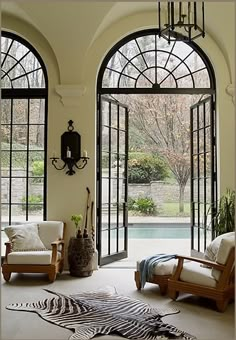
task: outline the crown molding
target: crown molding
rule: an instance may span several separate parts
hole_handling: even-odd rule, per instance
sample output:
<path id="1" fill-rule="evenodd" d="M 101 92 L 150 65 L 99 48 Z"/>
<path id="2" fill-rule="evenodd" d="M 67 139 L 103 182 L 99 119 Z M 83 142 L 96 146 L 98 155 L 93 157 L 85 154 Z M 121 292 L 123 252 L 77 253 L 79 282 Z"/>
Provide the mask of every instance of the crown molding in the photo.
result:
<path id="1" fill-rule="evenodd" d="M 62 104 L 66 107 L 77 107 L 79 106 L 81 97 L 85 94 L 86 90 L 85 86 L 83 85 L 57 85 L 55 88 L 56 93 L 60 96 L 60 100 Z"/>

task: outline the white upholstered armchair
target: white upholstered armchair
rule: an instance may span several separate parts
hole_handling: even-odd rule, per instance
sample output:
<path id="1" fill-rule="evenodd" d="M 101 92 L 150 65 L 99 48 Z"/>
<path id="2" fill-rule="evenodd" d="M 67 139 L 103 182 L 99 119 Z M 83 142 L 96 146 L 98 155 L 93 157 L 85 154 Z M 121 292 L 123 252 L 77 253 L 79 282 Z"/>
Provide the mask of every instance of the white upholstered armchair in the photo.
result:
<path id="1" fill-rule="evenodd" d="M 50 283 L 54 281 L 58 272 L 62 273 L 64 264 L 64 242 L 65 224 L 60 221 L 42 221 L 44 222 L 32 223 L 28 223 L 21 225 L 15 225 L 4 228 L 9 239 L 9 241 L 5 243 L 6 247 L 6 252 L 2 268 L 2 273 L 5 280 L 9 282 L 12 272 L 21 273 L 48 273 Z"/>
<path id="2" fill-rule="evenodd" d="M 171 299 L 177 299 L 179 292 L 183 292 L 209 298 L 215 300 L 218 311 L 224 312 L 230 300 L 234 299 L 235 291 L 235 279 L 234 275 L 235 271 L 235 233 L 231 232 L 222 235 L 213 240 L 206 250 L 204 259 L 182 256 L 176 256 L 178 263 L 172 276 L 168 280 L 168 294 Z"/>

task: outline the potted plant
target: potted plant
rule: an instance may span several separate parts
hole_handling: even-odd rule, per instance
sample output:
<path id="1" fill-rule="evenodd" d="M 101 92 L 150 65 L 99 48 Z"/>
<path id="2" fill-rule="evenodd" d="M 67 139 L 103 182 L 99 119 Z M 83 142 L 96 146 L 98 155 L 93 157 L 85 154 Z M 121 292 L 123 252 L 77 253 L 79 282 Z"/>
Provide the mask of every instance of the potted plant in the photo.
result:
<path id="1" fill-rule="evenodd" d="M 219 201 L 218 206 L 217 213 L 213 220 L 214 222 L 215 235 L 218 236 L 224 233 L 235 231 L 235 190 L 232 190 L 228 188 L 225 193 L 221 197 Z"/>
<path id="2" fill-rule="evenodd" d="M 82 236 L 81 228 L 79 226 L 80 222 L 83 220 L 83 216 L 80 214 L 73 214 L 71 217 L 71 221 L 73 221 L 75 225 L 76 229 L 76 236 L 77 238 L 81 238 Z"/>
<path id="3" fill-rule="evenodd" d="M 93 271 L 92 266 L 93 268 L 93 262 L 94 246 L 92 238 L 88 234 L 87 229 L 87 225 L 84 226 L 83 231 L 81 228 L 81 223 L 83 220 L 83 216 L 80 214 L 73 214 L 71 217 L 71 221 L 75 223 L 76 231 L 75 237 L 71 237 L 69 242 L 68 251 L 68 256 L 69 270 L 71 275 L 79 277 L 91 276 Z"/>

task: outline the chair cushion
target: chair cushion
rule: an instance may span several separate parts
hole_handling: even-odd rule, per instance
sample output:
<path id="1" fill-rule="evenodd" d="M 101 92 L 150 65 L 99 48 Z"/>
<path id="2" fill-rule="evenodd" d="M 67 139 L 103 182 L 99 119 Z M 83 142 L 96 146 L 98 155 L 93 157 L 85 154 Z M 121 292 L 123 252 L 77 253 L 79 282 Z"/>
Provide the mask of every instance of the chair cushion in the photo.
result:
<path id="1" fill-rule="evenodd" d="M 235 247 L 235 239 L 233 234 L 231 237 L 223 238 L 220 243 L 216 258 L 216 262 L 220 264 L 226 264 L 227 260 L 227 259 L 232 248 Z M 218 281 L 220 277 L 221 272 L 216 269 L 212 268 L 212 276 Z"/>
<path id="2" fill-rule="evenodd" d="M 198 285 L 202 285 L 211 287 L 215 287 L 216 286 L 216 282 L 214 278 L 212 277 L 210 268 L 208 268 L 200 266 L 200 263 L 196 263 L 196 262 L 191 261 L 189 262 L 184 263 L 182 271 L 181 270 L 180 280 L 186 282 L 193 283 Z"/>
<path id="3" fill-rule="evenodd" d="M 38 223 L 39 227 L 39 235 L 42 241 L 47 249 L 51 249 L 51 244 L 52 242 L 63 238 L 63 235 L 64 223 L 60 221 L 43 221 Z"/>
<path id="4" fill-rule="evenodd" d="M 34 251 L 16 252 L 12 252 L 8 254 L 7 259 L 7 263 L 10 264 L 16 264 L 43 265 L 49 265 L 51 262 L 52 252 L 51 250 L 48 250 L 44 251 Z M 57 259 L 60 259 L 61 255 L 59 251 L 57 254 Z"/>
<path id="5" fill-rule="evenodd" d="M 215 262 L 216 260 L 217 253 L 222 239 L 230 237 L 234 237 L 235 239 L 235 232 L 228 232 L 230 233 L 225 233 L 221 235 L 220 235 L 213 240 L 207 247 L 204 254 L 204 257 L 207 261 L 208 260 Z"/>
<path id="6" fill-rule="evenodd" d="M 4 230 L 10 241 L 12 246 L 12 250 L 15 251 L 44 250 L 46 250 L 45 246 L 41 240 L 39 236 L 38 229 L 38 225 L 36 224 L 25 224 L 21 225 L 8 226 Z"/>
<path id="7" fill-rule="evenodd" d="M 160 262 L 154 267 L 153 274 L 156 275 L 171 275 L 176 264 L 177 264 L 177 260 L 175 259 L 171 259 L 165 262 Z M 142 261 L 137 261 L 136 265 L 137 267 L 137 271 L 139 271 L 140 262 Z"/>

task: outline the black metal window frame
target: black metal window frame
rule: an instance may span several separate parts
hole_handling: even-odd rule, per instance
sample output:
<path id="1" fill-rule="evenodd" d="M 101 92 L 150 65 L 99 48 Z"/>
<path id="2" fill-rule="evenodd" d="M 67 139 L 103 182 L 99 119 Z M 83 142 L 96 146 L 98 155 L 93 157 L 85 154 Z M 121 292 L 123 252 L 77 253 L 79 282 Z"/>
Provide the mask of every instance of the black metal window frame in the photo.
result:
<path id="1" fill-rule="evenodd" d="M 44 126 L 44 148 L 41 150 L 36 150 L 44 153 L 44 172 L 43 177 L 44 181 L 43 190 L 43 200 L 42 204 L 43 212 L 43 220 L 46 220 L 47 216 L 47 145 L 47 135 L 48 101 L 48 79 L 46 67 L 38 51 L 26 40 L 20 36 L 14 33 L 6 31 L 2 31 L 1 36 L 18 42 L 24 46 L 29 50 L 24 56 L 17 60 L 15 66 L 30 52 L 34 55 L 41 67 L 34 70 L 37 71 L 41 68 L 43 73 L 44 81 L 44 86 L 36 88 L 35 87 L 31 87 L 27 76 L 33 71 L 29 72 L 25 71 L 24 75 L 17 77 L 18 79 L 24 76 L 27 77 L 27 83 L 28 87 L 18 88 L 19 87 L 3 88 L 1 90 L 1 96 L 2 100 L 11 100 L 11 120 L 10 124 L 4 124 L 10 126 L 11 132 L 14 125 L 20 125 L 13 123 L 13 101 L 17 99 L 28 100 L 28 121 L 26 125 L 28 130 L 31 125 L 39 125 Z M 29 119 L 30 99 L 44 99 L 44 124 L 29 124 Z M 10 152 L 10 171 L 9 178 L 9 196 L 8 203 L 2 203 L 2 205 L 9 206 L 9 219 L 8 224 L 13 224 L 12 219 L 11 206 L 21 204 L 19 203 L 12 203 L 11 188 L 12 179 L 16 177 L 11 175 L 12 165 L 11 159 L 12 149 L 12 141 L 11 139 Z M 29 219 L 29 210 L 28 191 L 29 179 L 31 178 L 28 173 L 29 164 L 27 160 L 27 167 L 26 176 L 22 177 L 26 179 L 26 211 L 25 218 L 27 222 Z M 26 158 L 28 161 L 29 151 L 29 139 L 28 137 L 26 147 Z M 1 61 L 1 67 L 7 58 L 7 54 L 10 50 L 10 46 Z M 6 72 L 2 72 L 1 79 L 6 76 Z M 12 85 L 11 79 L 9 77 L 10 70 L 8 70 L 7 75 Z M 3 125 L 1 121 L 1 127 Z"/>

